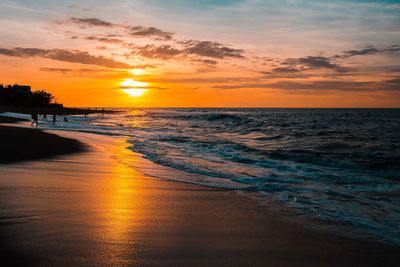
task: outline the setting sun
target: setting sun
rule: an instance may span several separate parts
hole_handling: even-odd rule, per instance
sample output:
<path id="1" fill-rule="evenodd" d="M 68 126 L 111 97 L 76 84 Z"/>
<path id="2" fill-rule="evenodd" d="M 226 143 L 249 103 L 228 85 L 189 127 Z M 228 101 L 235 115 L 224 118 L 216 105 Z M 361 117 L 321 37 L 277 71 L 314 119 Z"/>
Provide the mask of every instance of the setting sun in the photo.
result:
<path id="1" fill-rule="evenodd" d="M 144 71 L 143 69 L 133 69 L 129 70 L 130 73 L 136 76 L 141 75 L 145 72 Z"/>
<path id="2" fill-rule="evenodd" d="M 132 97 L 139 97 L 143 95 L 147 90 L 148 89 L 140 88 L 137 88 L 133 89 L 120 89 L 127 94 Z"/>
<path id="3" fill-rule="evenodd" d="M 121 88 L 127 88 L 131 87 L 129 88 L 136 87 L 147 87 L 148 83 L 144 82 L 137 81 L 132 79 L 125 79 L 124 81 L 120 83 Z"/>
<path id="4" fill-rule="evenodd" d="M 132 97 L 139 97 L 143 95 L 148 89 L 144 88 L 148 86 L 148 83 L 144 82 L 137 81 L 132 79 L 125 79 L 124 81 L 120 83 L 120 89 L 125 93 Z"/>

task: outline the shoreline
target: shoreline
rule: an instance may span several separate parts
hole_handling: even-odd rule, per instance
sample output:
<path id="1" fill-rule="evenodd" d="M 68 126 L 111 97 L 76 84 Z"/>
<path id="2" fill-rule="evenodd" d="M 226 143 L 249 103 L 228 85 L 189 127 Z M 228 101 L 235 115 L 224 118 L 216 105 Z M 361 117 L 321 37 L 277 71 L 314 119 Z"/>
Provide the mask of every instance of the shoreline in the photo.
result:
<path id="1" fill-rule="evenodd" d="M 2 202 L 0 219 L 1 255 L 11 255 L 9 259 L 12 263 L 23 255 L 33 259 L 34 265 L 92 265 L 194 266 L 292 266 L 373 266 L 395 264 L 400 260 L 400 248 L 367 241 L 354 240 L 329 233 L 313 231 L 292 222 L 274 212 L 269 207 L 260 205 L 245 192 L 241 195 L 231 190 L 216 189 L 198 185 L 162 180 L 146 176 L 130 167 L 138 162 L 138 156 L 126 149 L 128 145 L 125 139 L 76 132 L 46 131 L 44 139 L 55 133 L 66 139 L 76 138 L 88 147 L 85 153 L 66 154 L 55 158 L 9 164 L 0 164 L 0 191 Z M 140 164 L 146 164 L 146 160 L 140 158 Z M 149 168 L 155 167 L 148 163 Z"/>
<path id="2" fill-rule="evenodd" d="M 10 126 L 10 123 L 26 122 L 26 120 L 22 119 L 0 116 L 0 141 L 0 163 L 10 163 L 24 161 L 37 160 L 50 158 L 67 154 L 83 152 L 86 149 L 84 144 L 75 139 L 67 138 L 45 132 L 39 129 Z M 5 122 L 9 125 L 4 125 Z"/>

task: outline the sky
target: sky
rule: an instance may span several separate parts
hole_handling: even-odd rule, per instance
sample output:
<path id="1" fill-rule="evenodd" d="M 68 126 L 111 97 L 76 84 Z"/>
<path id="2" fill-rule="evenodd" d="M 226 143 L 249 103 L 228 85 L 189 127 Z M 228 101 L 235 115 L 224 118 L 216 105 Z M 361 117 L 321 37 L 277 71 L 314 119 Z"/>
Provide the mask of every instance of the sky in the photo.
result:
<path id="1" fill-rule="evenodd" d="M 68 1 L 60 0 L 1 0 L 0 8 L 0 84 L 29 84 L 36 90 L 43 89 L 55 95 L 57 100 L 67 106 L 144 107 L 400 107 L 400 1 L 350 0 L 346 1 L 258 0 L 198 0 L 194 1 L 172 0 L 115 1 L 95 0 Z"/>

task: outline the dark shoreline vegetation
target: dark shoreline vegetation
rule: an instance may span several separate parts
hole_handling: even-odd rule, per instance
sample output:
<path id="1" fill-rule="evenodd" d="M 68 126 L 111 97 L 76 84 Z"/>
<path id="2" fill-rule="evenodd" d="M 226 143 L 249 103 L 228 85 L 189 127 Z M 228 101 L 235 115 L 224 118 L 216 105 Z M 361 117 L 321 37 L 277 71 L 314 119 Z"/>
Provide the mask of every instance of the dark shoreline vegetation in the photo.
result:
<path id="1" fill-rule="evenodd" d="M 29 160 L 34 160 L 54 157 L 66 154 L 76 153 L 85 151 L 86 149 L 85 145 L 79 141 L 44 132 L 37 129 L 33 129 L 8 126 L 2 126 L 1 123 L 15 123 L 25 121 L 24 119 L 13 118 L 0 115 L 0 140 L 3 140 L 0 143 L 0 164 L 10 163 Z"/>
<path id="2" fill-rule="evenodd" d="M 83 115 L 94 114 L 115 113 L 116 111 L 107 109 L 75 108 L 64 107 L 64 105 L 56 102 L 53 95 L 43 90 L 32 91 L 30 85 L 6 85 L 0 84 L 0 112 L 10 112 L 28 114 L 44 114 L 67 115 Z"/>

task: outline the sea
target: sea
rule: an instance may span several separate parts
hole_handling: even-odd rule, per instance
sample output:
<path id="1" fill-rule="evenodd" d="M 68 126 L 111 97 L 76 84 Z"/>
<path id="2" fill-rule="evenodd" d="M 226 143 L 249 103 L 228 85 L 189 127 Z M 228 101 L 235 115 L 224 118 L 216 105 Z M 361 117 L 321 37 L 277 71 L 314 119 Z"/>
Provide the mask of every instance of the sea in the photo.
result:
<path id="1" fill-rule="evenodd" d="M 87 132 L 99 134 L 126 137 L 128 141 L 127 148 L 158 164 L 169 168 L 171 180 L 175 177 L 174 171 L 179 172 L 181 181 L 214 187 L 245 191 L 258 191 L 265 197 L 295 210 L 299 213 L 317 220 L 350 227 L 363 237 L 400 246 L 400 109 L 197 109 L 171 109 L 120 109 L 118 113 L 112 114 L 81 116 L 68 116 L 68 122 L 64 122 L 60 116 L 55 126 L 50 122 L 40 121 L 39 128 Z"/>

